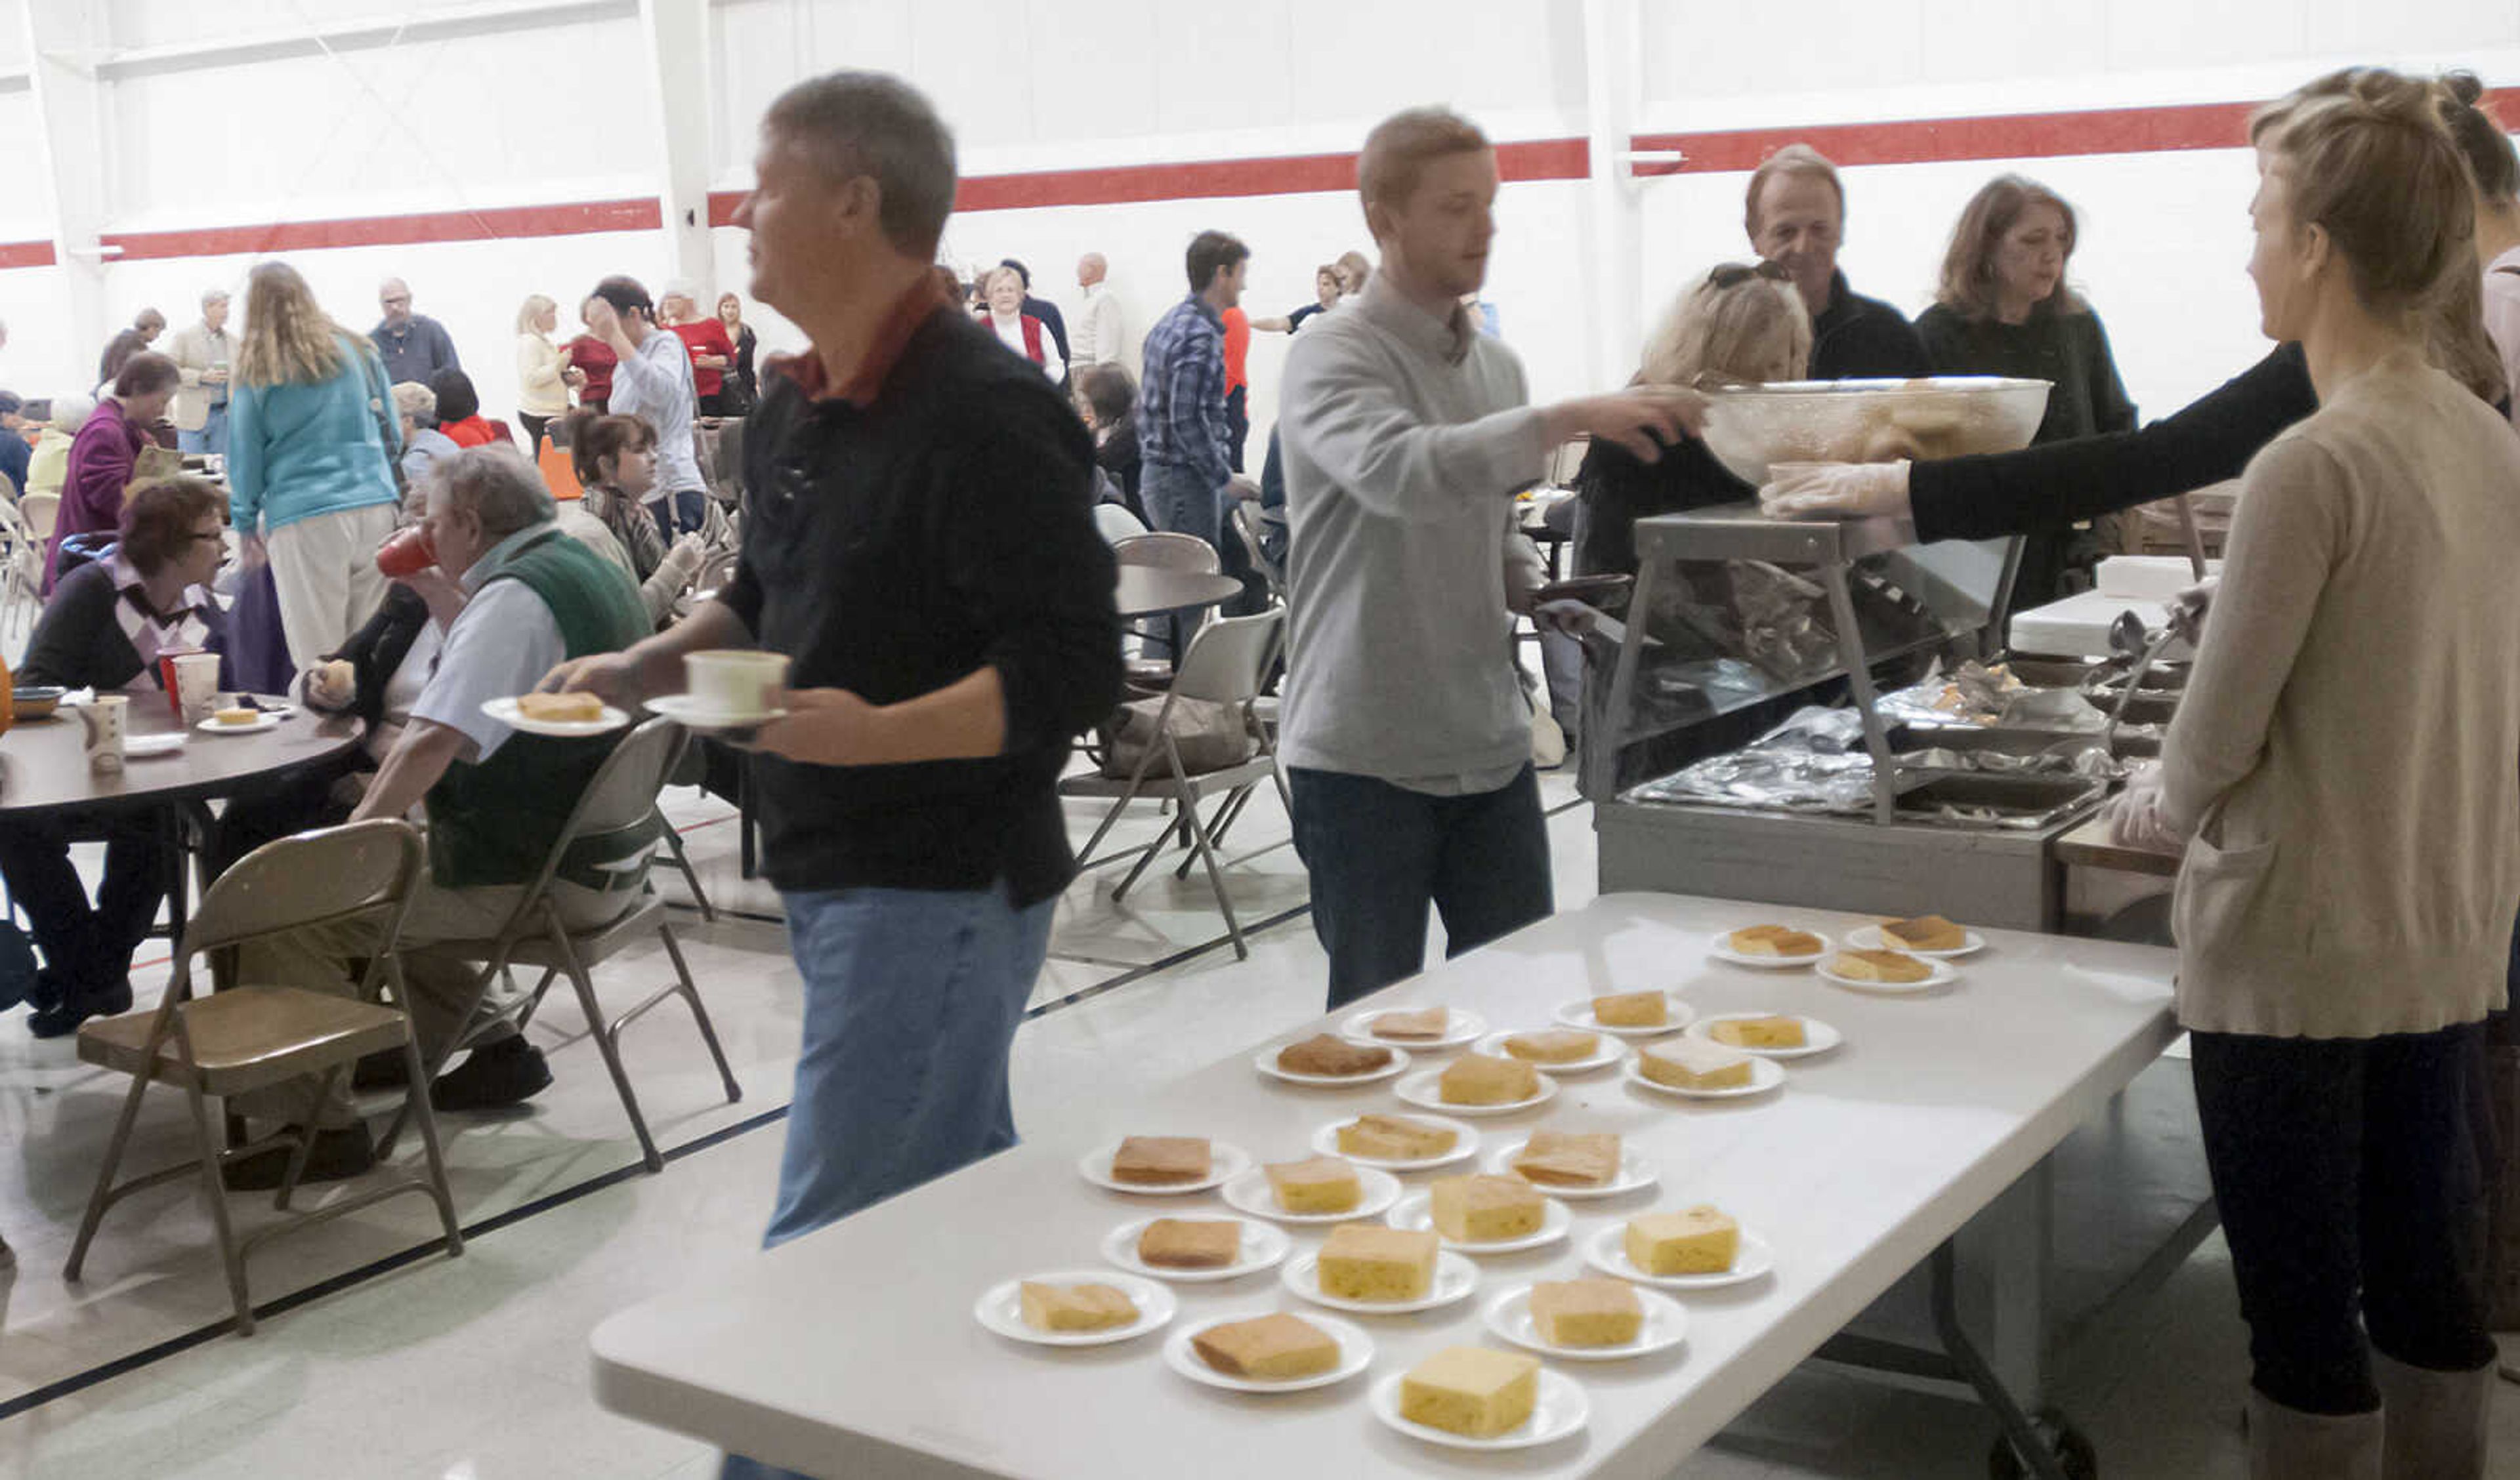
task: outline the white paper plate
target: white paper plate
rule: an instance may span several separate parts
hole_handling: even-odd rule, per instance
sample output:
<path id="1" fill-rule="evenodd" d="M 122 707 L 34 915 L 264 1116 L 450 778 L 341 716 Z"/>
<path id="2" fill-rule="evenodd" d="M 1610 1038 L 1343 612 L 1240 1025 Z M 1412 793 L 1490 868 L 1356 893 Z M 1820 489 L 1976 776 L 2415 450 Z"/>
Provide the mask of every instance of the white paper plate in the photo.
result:
<path id="1" fill-rule="evenodd" d="M 1470 1451 L 1509 1451 L 1535 1447 L 1579 1434 L 1589 1419 L 1589 1405 L 1580 1386 L 1571 1378 L 1544 1368 L 1538 1375 L 1538 1395 L 1533 1416 L 1522 1425 L 1493 1439 L 1477 1439 L 1415 1423 L 1400 1416 L 1400 1398 L 1405 1373 L 1394 1373 L 1377 1382 L 1371 1391 L 1370 1406 L 1375 1417 L 1397 1432 L 1437 1446 Z"/>
<path id="2" fill-rule="evenodd" d="M 1240 1229 L 1239 1258 L 1232 1265 L 1213 1269 L 1185 1269 L 1148 1265 L 1137 1256 L 1137 1247 L 1142 1234 L 1157 1218 L 1148 1218 L 1125 1223 L 1106 1235 L 1101 1253 L 1116 1267 L 1142 1277 L 1186 1283 L 1222 1281 L 1273 1268 L 1291 1250 L 1291 1239 L 1284 1232 L 1266 1223 L 1243 1219 L 1210 1219 L 1236 1223 Z"/>
<path id="3" fill-rule="evenodd" d="M 1751 1082 L 1745 1086 L 1711 1089 L 1698 1089 L 1671 1086 L 1645 1078 L 1641 1060 L 1632 1061 L 1625 1070 L 1622 1077 L 1628 1082 L 1654 1093 L 1687 1099 L 1723 1099 L 1749 1098 L 1765 1094 L 1779 1087 L 1785 1082 L 1786 1073 L 1781 1064 L 1771 1058 L 1750 1054 Z"/>
<path id="4" fill-rule="evenodd" d="M 1848 946 L 1860 949 L 1890 949 L 1924 958 L 1948 959 L 1968 956 L 1984 949 L 1988 942 L 1979 932 L 1964 929 L 1965 940 L 1963 946 L 1939 950 L 1925 950 L 1908 946 L 1891 944 L 1877 925 L 1866 925 L 1850 931 L 1846 937 Z"/>
<path id="5" fill-rule="evenodd" d="M 1228 1204 L 1243 1212 L 1290 1225 L 1323 1225 L 1362 1221 L 1377 1216 L 1400 1198 L 1400 1183 L 1386 1171 L 1356 1165 L 1361 1199 L 1355 1207 L 1336 1213 L 1301 1214 L 1286 1212 L 1280 1207 L 1264 1167 L 1254 1167 L 1224 1184 L 1223 1195 Z"/>
<path id="6" fill-rule="evenodd" d="M 1628 1051 L 1618 1036 L 1603 1034 L 1593 1054 L 1583 1058 L 1564 1062 L 1543 1064 L 1534 1061 L 1535 1068 L 1553 1076 L 1587 1072 L 1615 1065 L 1625 1056 Z M 1474 1052 L 1498 1057 L 1511 1057 L 1505 1048 L 1506 1040 L 1519 1035 L 1514 1031 L 1499 1031 L 1488 1035 L 1474 1046 Z"/>
<path id="7" fill-rule="evenodd" d="M 1402 1008 L 1380 1008 L 1357 1010 L 1341 1021 L 1337 1032 L 1352 1041 L 1420 1051 L 1431 1051 L 1457 1047 L 1472 1042 L 1487 1031 L 1486 1021 L 1480 1013 L 1456 1008 L 1448 1009 L 1447 1031 L 1438 1039 L 1387 1039 L 1374 1036 L 1371 1030 L 1373 1020 L 1390 1011 L 1423 1010 Z"/>
<path id="8" fill-rule="evenodd" d="M 1719 931 L 1710 938 L 1709 955 L 1718 961 L 1758 969 L 1792 969 L 1806 967 L 1825 959 L 1831 952 L 1830 938 L 1824 933 L 1816 931 L 1805 932 L 1816 936 L 1822 942 L 1820 951 L 1806 956 L 1786 957 L 1753 955 L 1736 951 L 1728 944 L 1732 931 Z"/>
<path id="9" fill-rule="evenodd" d="M 1159 1328 L 1172 1319 L 1178 1307 L 1174 1294 L 1160 1283 L 1103 1270 L 1062 1271 L 1028 1276 L 993 1286 L 979 1297 L 972 1312 L 981 1325 L 1008 1338 L 1045 1346 L 1075 1347 L 1102 1345 L 1128 1340 Z M 1021 1314 L 1020 1285 L 1026 1281 L 1065 1285 L 1101 1283 L 1119 1288 L 1137 1304 L 1141 1318 L 1127 1325 L 1092 1331 L 1053 1333 L 1035 1330 L 1024 1323 Z"/>
<path id="10" fill-rule="evenodd" d="M 643 701 L 646 708 L 688 729 L 698 731 L 720 731 L 752 729 L 787 716 L 790 712 L 784 708 L 774 708 L 747 715 L 731 714 L 711 707 L 689 695 L 655 696 Z"/>
<path id="11" fill-rule="evenodd" d="M 179 733 L 124 737 L 124 752 L 126 759 L 145 759 L 182 753 L 189 736 Z"/>
<path id="12" fill-rule="evenodd" d="M 1632 1039 L 1658 1037 L 1686 1029 L 1695 1018 L 1695 1010 L 1676 994 L 1665 993 L 1669 1020 L 1660 1026 L 1643 1027 L 1603 1025 L 1595 1018 L 1590 998 L 1562 1005 L 1552 1014 L 1553 1020 L 1561 1025 Z"/>
<path id="13" fill-rule="evenodd" d="M 1526 1110 L 1548 1102 L 1557 1092 L 1556 1082 L 1547 1073 L 1538 1074 L 1540 1090 L 1533 1098 L 1511 1103 L 1489 1105 L 1466 1105 L 1444 1100 L 1440 1094 L 1441 1070 L 1428 1069 L 1402 1079 L 1394 1087 L 1395 1096 L 1412 1105 L 1452 1115 L 1475 1117 L 1499 1116 Z"/>
<path id="14" fill-rule="evenodd" d="M 1470 1254 L 1506 1254 L 1543 1247 L 1566 1237 L 1571 1229 L 1572 1215 L 1562 1202 L 1545 1194 L 1544 1223 L 1537 1232 L 1513 1238 L 1487 1242 L 1458 1241 L 1439 1233 L 1445 1248 Z M 1415 1193 L 1399 1201 L 1383 1219 L 1389 1227 L 1411 1231 L 1426 1231 L 1434 1228 L 1431 1216 L 1431 1191 Z"/>
<path id="15" fill-rule="evenodd" d="M 248 735 L 268 732 L 280 724 L 282 716 L 267 710 L 258 712 L 251 722 L 241 725 L 230 725 L 222 723 L 214 717 L 205 718 L 196 724 L 195 729 L 202 733 L 216 735 Z"/>
<path id="16" fill-rule="evenodd" d="M 1412 1062 L 1409 1053 L 1387 1044 L 1375 1044 L 1392 1051 L 1392 1060 L 1381 1067 L 1349 1076 L 1328 1076 L 1301 1074 L 1283 1069 L 1277 1061 L 1279 1052 L 1289 1045 L 1282 1045 L 1261 1051 L 1254 1058 L 1254 1067 L 1265 1076 L 1298 1086 L 1334 1088 L 1369 1084 L 1395 1077 L 1407 1070 Z"/>
<path id="17" fill-rule="evenodd" d="M 1642 1150 L 1622 1141 L 1620 1168 L 1611 1183 L 1596 1188 L 1532 1183 L 1551 1197 L 1579 1201 L 1599 1199 L 1622 1195 L 1652 1187 L 1658 1176 Z M 1487 1164 L 1493 1175 L 1515 1176 L 1511 1164 L 1529 1143 L 1527 1137 L 1501 1146 L 1491 1153 Z"/>
<path id="18" fill-rule="evenodd" d="M 1207 1318 L 1176 1327 L 1163 1344 L 1165 1364 L 1184 1376 L 1207 1385 L 1236 1392 L 1256 1393 L 1295 1392 L 1332 1385 L 1365 1370 L 1373 1359 L 1374 1346 L 1367 1332 L 1352 1323 L 1309 1313 L 1301 1318 L 1336 1341 L 1340 1353 L 1337 1364 L 1327 1371 L 1289 1380 L 1264 1381 L 1229 1375 L 1210 1367 L 1193 1348 L 1192 1338 L 1215 1326 L 1273 1314 L 1264 1310 L 1234 1316 Z"/>
<path id="19" fill-rule="evenodd" d="M 1688 1031 L 1689 1037 L 1708 1043 L 1719 1043 L 1712 1035 L 1713 1025 L 1721 1021 L 1774 1016 L 1797 1016 L 1804 1024 L 1807 1041 L 1804 1047 L 1789 1049 L 1764 1049 L 1726 1044 L 1720 1046 L 1756 1056 L 1778 1059 L 1792 1059 L 1824 1054 L 1838 1047 L 1843 1041 L 1843 1035 L 1832 1026 L 1820 1020 L 1799 1014 L 1761 1012 L 1730 1012 L 1709 1017 L 1692 1024 Z"/>
<path id="20" fill-rule="evenodd" d="M 501 697 L 483 701 L 481 711 L 488 717 L 525 733 L 552 738 L 573 739 L 606 734 L 628 725 L 631 717 L 625 712 L 608 704 L 603 706 L 598 720 L 565 722 L 533 719 L 523 715 L 515 697 Z"/>
<path id="21" fill-rule="evenodd" d="M 1086 1154 L 1077 1164 L 1080 1173 L 1088 1182 L 1110 1190 L 1139 1195 L 1180 1195 L 1210 1190 L 1250 1169 L 1254 1163 L 1248 1153 L 1230 1144 L 1211 1140 L 1211 1169 L 1209 1177 L 1196 1183 L 1160 1186 L 1150 1186 L 1118 1182 L 1109 1177 L 1110 1165 L 1122 1143 L 1115 1140 Z"/>
<path id="22" fill-rule="evenodd" d="M 1527 1284 L 1508 1291 L 1488 1303 L 1483 1318 L 1489 1330 L 1508 1341 L 1545 1355 L 1578 1361 L 1613 1361 L 1646 1356 L 1676 1347 L 1686 1339 L 1687 1312 L 1678 1302 L 1651 1289 L 1636 1289 L 1643 1317 L 1635 1341 L 1613 1346 L 1573 1347 L 1552 1344 L 1543 1339 L 1530 1313 L 1529 1302 L 1533 1287 Z"/>
<path id="23" fill-rule="evenodd" d="M 1650 1275 L 1637 1268 L 1627 1257 L 1624 1246 L 1625 1221 L 1621 1221 L 1600 1229 L 1583 1243 L 1584 1261 L 1600 1272 L 1638 1283 L 1682 1290 L 1718 1288 L 1760 1278 L 1774 1270 L 1774 1250 L 1748 1228 L 1741 1229 L 1734 1266 L 1722 1273 L 1662 1276 Z"/>
<path id="24" fill-rule="evenodd" d="M 1341 1150 L 1338 1142 L 1338 1130 L 1354 1121 L 1333 1122 L 1318 1129 L 1312 1140 L 1313 1148 L 1320 1154 L 1341 1156 L 1360 1165 L 1397 1172 L 1428 1170 L 1457 1163 L 1475 1155 L 1480 1142 L 1479 1132 L 1468 1124 L 1440 1115 L 1415 1114 L 1406 1118 L 1433 1127 L 1454 1131 L 1458 1138 L 1452 1149 L 1432 1157 L 1413 1159 L 1390 1159 L 1359 1155 Z"/>
<path id="25" fill-rule="evenodd" d="M 1921 982 L 1904 983 L 1866 981 L 1840 975 L 1823 964 L 1817 972 L 1821 979 L 1845 989 L 1872 995 L 1889 996 L 1914 995 L 1933 992 L 1958 980 L 1959 974 L 1943 960 L 1917 957 L 1918 961 L 1929 968 L 1930 975 Z"/>
<path id="26" fill-rule="evenodd" d="M 1303 1299 L 1333 1309 L 1364 1314 L 1408 1314 L 1436 1309 L 1467 1297 L 1475 1289 L 1478 1278 L 1476 1265 L 1464 1255 L 1447 1250 L 1440 1251 L 1429 1294 L 1419 1300 L 1396 1302 L 1363 1302 L 1328 1295 L 1321 1290 L 1318 1278 L 1319 1250 L 1296 1255 L 1282 1267 L 1281 1282 Z"/>

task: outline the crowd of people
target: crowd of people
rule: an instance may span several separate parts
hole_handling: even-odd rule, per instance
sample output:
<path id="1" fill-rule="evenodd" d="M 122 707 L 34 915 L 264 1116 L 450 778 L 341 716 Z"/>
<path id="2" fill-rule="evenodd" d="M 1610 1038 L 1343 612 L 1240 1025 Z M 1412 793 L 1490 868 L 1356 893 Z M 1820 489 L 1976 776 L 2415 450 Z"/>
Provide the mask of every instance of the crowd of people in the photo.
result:
<path id="1" fill-rule="evenodd" d="M 1432 915 L 1457 955 L 1549 915 L 1554 892 L 1512 629 L 1517 615 L 1580 632 L 1593 613 L 1532 601 L 1539 580 L 1508 530 L 1513 502 L 1565 443 L 1586 440 L 1579 569 L 1633 571 L 1636 517 L 1755 496 L 1779 517 L 1906 513 L 1924 536 L 2044 535 L 2032 591 L 2066 577 L 2078 522 L 2227 475 L 2245 478 L 2228 567 L 2165 756 L 2119 804 L 2124 834 L 2187 850 L 2177 909 L 2201 1119 L 2256 1360 L 2249 1445 L 2279 1475 L 2482 1475 L 2491 1346 L 2472 1274 L 2483 1145 L 2473 1107 L 2485 1016 L 2504 1001 L 2520 892 L 2520 619 L 2500 568 L 2520 526 L 2508 367 L 2520 363 L 2520 163 L 2468 86 L 2358 69 L 2320 80 L 2258 114 L 2254 279 L 2272 356 L 2197 406 L 2138 429 L 2097 317 L 2067 282 L 2078 218 L 2055 193 L 2007 174 L 1977 193 L 1953 232 L 1933 305 L 1914 324 L 1839 270 L 1846 193 L 1827 159 L 1796 145 L 1751 174 L 1743 222 L 1754 258 L 1694 276 L 1654 331 L 1631 384 L 1541 405 L 1478 299 L 1497 228 L 1497 153 L 1474 122 L 1438 108 L 1397 113 L 1364 141 L 1358 194 L 1378 257 L 1323 264 L 1312 304 L 1255 321 L 1240 305 L 1252 251 L 1222 230 L 1187 244 L 1184 296 L 1145 330 L 1136 383 L 1103 258 L 1082 258 L 1074 331 L 1012 259 L 965 283 L 934 261 L 957 186 L 953 139 L 924 97 L 890 76 L 843 72 L 796 86 L 771 107 L 739 226 L 751 235 L 752 292 L 808 336 L 802 354 L 761 362 L 734 293 L 700 317 L 691 289 L 608 276 L 578 302 L 584 335 L 560 345 L 556 299 L 529 296 L 517 313 L 521 450 L 482 412 L 450 335 L 390 279 L 369 334 L 336 323 L 287 263 L 255 266 L 233 342 L 223 293 L 161 354 L 153 312 L 110 345 L 94 411 L 29 448 L 29 487 L 65 437 L 62 513 L 23 680 L 104 690 L 153 683 L 159 651 L 204 648 L 247 689 L 257 580 L 277 620 L 282 689 L 370 726 L 359 754 L 226 807 L 213 860 L 311 825 L 426 815 L 429 871 L 404 942 L 482 936 L 514 907 L 612 741 L 522 735 L 481 705 L 540 688 L 589 691 L 625 706 L 682 692 L 691 653 L 756 646 L 789 658 L 789 689 L 744 761 L 806 1005 L 771 1244 L 1014 1143 L 1007 1059 L 1074 863 L 1056 787 L 1076 737 L 1123 695 L 1113 557 L 1092 515 L 1101 498 L 1229 552 L 1228 511 L 1282 487 L 1289 647 L 1279 747 L 1334 1008 L 1420 970 Z M 2034 446 L 2003 456 L 1803 469 L 1762 490 L 1734 481 L 1699 443 L 1710 389 L 1734 382 L 1944 373 L 2036 376 L 2055 385 Z M 129 956 L 159 907 L 164 843 L 102 814 L 0 828 L 0 867 L 45 956 L 32 1031 L 51 1037 L 130 1006 Z M 469 1054 L 430 1088 L 445 1109 L 513 1105 L 550 1083 L 550 1065 L 456 969 L 413 958 L 406 999 L 428 1062 Z M 591 929 L 630 908 L 652 838 L 632 828 L 571 861 L 554 895 L 563 924 Z M 1263 478 L 1243 474 L 1251 333 L 1293 336 Z M 314 933 L 268 948 L 247 975 L 348 993 L 355 941 Z M 344 1085 L 316 1106 L 308 1178 L 355 1176 L 374 1156 Z M 181 447 L 223 445 L 225 486 L 142 466 L 171 407 Z M 741 477 L 725 487 L 701 467 L 702 422 L 744 416 Z M 407 523 L 425 536 L 430 563 L 388 583 L 374 557 Z M 230 1106 L 248 1118 L 297 1120 L 315 1087 L 290 1084 Z M 563 511 L 527 455 L 562 443 L 581 497 Z M 72 842 L 104 836 L 109 852 L 93 904 L 68 863 Z M 233 1186 L 272 1186 L 280 1159 L 231 1163 Z M 708 600 L 689 588 L 712 554 L 732 564 Z M 233 606 L 213 590 L 235 538 Z"/>

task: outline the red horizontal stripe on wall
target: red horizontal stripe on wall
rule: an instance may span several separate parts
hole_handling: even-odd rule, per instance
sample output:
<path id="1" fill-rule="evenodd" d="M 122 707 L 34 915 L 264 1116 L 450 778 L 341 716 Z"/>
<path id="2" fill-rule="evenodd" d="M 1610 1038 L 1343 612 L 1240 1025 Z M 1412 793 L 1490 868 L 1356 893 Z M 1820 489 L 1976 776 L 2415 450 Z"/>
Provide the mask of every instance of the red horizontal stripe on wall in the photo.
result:
<path id="1" fill-rule="evenodd" d="M 55 261 L 53 243 L 48 242 L 0 244 L 0 270 L 52 266 Z"/>
<path id="2" fill-rule="evenodd" d="M 106 234 L 103 243 L 123 248 L 116 260 L 282 252 L 353 247 L 489 240 L 657 229 L 662 221 L 657 201 L 652 198 L 542 205 L 173 231 Z"/>

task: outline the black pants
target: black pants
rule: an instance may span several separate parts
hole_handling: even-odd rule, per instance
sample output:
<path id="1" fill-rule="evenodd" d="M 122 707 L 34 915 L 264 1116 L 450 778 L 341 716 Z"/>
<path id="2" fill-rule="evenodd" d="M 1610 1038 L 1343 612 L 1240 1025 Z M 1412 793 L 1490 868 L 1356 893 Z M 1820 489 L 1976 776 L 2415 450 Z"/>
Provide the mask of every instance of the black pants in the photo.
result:
<path id="1" fill-rule="evenodd" d="M 0 828 L 0 871 L 13 900 L 28 917 L 46 967 L 66 993 L 96 992 L 119 987 L 127 978 L 132 954 L 147 935 L 164 898 L 171 857 L 155 813 L 128 812 L 110 815 L 75 814 L 11 822 Z M 93 907 L 68 854 L 73 840 L 107 840 L 104 875 Z"/>
<path id="2" fill-rule="evenodd" d="M 2439 1370 L 2469 1370 L 2495 1358 L 2477 1278 L 2484 1227 L 2482 1144 L 2470 1124 L 2481 1023 L 2428 1033 L 2347 1040 L 2289 1039 L 2200 1032 L 2192 1035 L 2194 1082 L 2208 1161 L 2251 1342 L 2254 1386 L 2270 1400 L 2310 1413 L 2341 1414 L 2370 1412 L 2381 1402 L 2369 1369 L 2372 1347 L 2405 1364 Z"/>
<path id="3" fill-rule="evenodd" d="M 1332 1009 L 1422 970 L 1429 906 L 1440 913 L 1447 934 L 1447 954 L 1454 957 L 1552 915 L 1554 901 L 1549 843 L 1534 772 L 1526 765 L 1512 782 L 1494 791 L 1458 796 L 1428 796 L 1374 778 L 1288 767 L 1294 843 L 1311 876 L 1313 922 L 1330 960 L 1328 1005 Z"/>
<path id="4" fill-rule="evenodd" d="M 1247 385 L 1235 387 L 1227 393 L 1226 408 L 1229 429 L 1229 461 L 1231 470 L 1238 473 L 1244 471 L 1244 459 L 1249 427 L 1247 408 Z"/>
<path id="5" fill-rule="evenodd" d="M 537 457 L 546 427 L 557 418 L 545 417 L 519 411 L 517 417 L 526 435 L 526 449 L 528 457 Z"/>

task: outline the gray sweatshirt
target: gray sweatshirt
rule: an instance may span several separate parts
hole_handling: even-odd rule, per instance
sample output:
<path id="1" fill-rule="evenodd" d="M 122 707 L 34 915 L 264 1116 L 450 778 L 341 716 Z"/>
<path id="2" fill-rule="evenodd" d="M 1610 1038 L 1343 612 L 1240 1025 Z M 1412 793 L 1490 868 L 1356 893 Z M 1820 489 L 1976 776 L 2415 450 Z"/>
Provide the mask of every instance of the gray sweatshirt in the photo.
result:
<path id="1" fill-rule="evenodd" d="M 1367 776 L 1433 790 L 1493 788 L 1529 759 L 1529 718 L 1512 663 L 1511 617 L 1505 605 L 1503 544 L 1511 497 L 1543 476 L 1548 446 L 1541 412 L 1528 407 L 1524 370 L 1514 353 L 1457 310 L 1448 323 L 1408 302 L 1377 274 L 1350 309 L 1318 318 L 1288 350 L 1279 424 L 1290 519 L 1290 641 L 1280 751 L 1286 765 Z"/>

